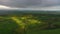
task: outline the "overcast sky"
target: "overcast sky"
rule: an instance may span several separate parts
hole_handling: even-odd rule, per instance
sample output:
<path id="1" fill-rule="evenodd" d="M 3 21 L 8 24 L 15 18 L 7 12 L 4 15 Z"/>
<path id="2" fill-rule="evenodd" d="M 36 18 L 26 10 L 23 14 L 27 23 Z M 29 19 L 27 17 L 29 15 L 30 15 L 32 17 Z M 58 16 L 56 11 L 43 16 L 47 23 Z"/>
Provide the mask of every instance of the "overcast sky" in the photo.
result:
<path id="1" fill-rule="evenodd" d="M 60 0 L 0 0 L 0 8 L 1 6 L 7 8 L 5 7 L 10 8 L 10 7 L 19 8 L 35 8 L 48 7 L 53 7 L 51 6 L 55 7 L 53 6 L 59 6 L 60 4 Z"/>

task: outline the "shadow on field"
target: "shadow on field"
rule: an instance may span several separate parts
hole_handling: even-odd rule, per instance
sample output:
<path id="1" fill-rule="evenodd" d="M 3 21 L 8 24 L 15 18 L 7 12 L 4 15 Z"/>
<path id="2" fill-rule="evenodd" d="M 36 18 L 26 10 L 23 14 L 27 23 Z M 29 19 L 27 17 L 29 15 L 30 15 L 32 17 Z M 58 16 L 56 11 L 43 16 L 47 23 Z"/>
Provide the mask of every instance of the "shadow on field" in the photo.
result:
<path id="1" fill-rule="evenodd" d="M 21 32 L 23 31 L 19 31 L 22 29 L 18 30 L 18 29 L 20 26 L 16 23 L 10 19 L 8 19 L 0 18 L 0 34 L 23 34 Z"/>

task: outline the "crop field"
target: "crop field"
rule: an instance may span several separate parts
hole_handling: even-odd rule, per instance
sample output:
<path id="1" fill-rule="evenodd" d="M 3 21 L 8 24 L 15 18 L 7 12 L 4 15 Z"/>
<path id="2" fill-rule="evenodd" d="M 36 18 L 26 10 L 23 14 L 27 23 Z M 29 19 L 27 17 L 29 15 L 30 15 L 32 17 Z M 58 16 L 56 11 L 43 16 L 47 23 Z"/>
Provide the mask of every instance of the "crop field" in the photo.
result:
<path id="1" fill-rule="evenodd" d="M 14 16 L 9 15 L 3 16 L 5 15 L 0 15 L 0 34 L 60 34 L 60 15 L 48 14 L 22 14 L 20 15 L 12 15 Z"/>

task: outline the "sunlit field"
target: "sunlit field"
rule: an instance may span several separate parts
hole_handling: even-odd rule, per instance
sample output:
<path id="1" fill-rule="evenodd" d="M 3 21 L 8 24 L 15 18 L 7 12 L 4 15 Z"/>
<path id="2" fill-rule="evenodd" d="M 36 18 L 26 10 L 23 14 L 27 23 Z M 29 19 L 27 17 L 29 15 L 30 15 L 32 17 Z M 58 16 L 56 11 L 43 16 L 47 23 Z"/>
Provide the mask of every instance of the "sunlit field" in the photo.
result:
<path id="1" fill-rule="evenodd" d="M 28 14 L 30 13 L 26 14 L 21 14 L 17 15 L 19 14 L 7 15 L 0 15 L 0 34 L 60 34 L 60 15 L 58 14 L 37 14 L 39 13 L 35 14 L 30 14 L 32 13 Z"/>

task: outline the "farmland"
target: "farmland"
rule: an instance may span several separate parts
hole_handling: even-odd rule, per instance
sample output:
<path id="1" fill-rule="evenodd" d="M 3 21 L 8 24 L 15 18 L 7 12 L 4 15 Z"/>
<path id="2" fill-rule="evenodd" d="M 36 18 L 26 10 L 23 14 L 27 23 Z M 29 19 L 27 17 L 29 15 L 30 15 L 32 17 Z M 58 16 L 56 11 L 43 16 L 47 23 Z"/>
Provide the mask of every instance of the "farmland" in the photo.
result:
<path id="1" fill-rule="evenodd" d="M 22 13 L 16 12 L 18 13 L 14 12 L 16 13 L 12 13 L 7 15 L 8 14 L 2 15 L 0 15 L 0 34 L 58 34 L 56 33 L 60 34 L 60 14 L 45 14 L 41 13 L 43 14 L 39 13 L 41 14 L 37 13 L 38 14 L 34 13 L 25 13 L 27 14 L 23 13 L 25 14 Z"/>

